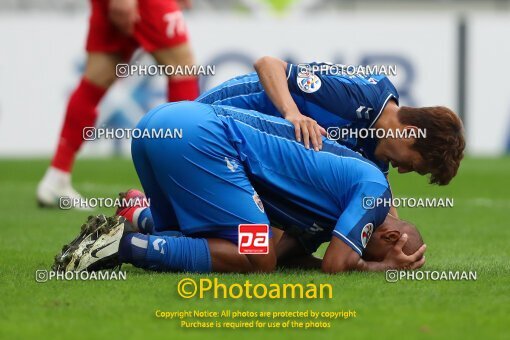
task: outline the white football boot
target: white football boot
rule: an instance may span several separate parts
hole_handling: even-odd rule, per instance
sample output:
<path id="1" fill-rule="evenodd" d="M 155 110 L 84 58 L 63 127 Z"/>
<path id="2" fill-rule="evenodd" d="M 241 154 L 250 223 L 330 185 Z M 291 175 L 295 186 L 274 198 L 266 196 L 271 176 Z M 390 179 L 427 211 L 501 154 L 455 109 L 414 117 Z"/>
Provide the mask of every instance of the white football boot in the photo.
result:
<path id="1" fill-rule="evenodd" d="M 82 225 L 80 234 L 71 242 L 63 247 L 61 253 L 56 256 L 52 269 L 56 271 L 95 271 L 105 269 L 111 269 L 116 267 L 120 267 L 121 263 L 119 259 L 118 253 L 120 241 L 124 233 L 125 224 L 125 219 L 119 216 L 107 217 L 103 215 L 99 215 L 95 217 L 90 216 L 87 222 Z"/>

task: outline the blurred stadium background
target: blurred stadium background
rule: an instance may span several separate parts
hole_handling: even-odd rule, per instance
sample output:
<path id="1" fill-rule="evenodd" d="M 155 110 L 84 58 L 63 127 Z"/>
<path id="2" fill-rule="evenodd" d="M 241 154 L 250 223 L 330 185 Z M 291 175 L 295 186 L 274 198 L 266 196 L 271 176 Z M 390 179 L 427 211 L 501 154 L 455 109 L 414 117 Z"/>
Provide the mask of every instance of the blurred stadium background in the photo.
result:
<path id="1" fill-rule="evenodd" d="M 431 105 L 445 105 L 453 108 L 465 120 L 468 139 L 468 153 L 472 155 L 500 155 L 510 151 L 510 97 L 506 85 L 510 78 L 510 44 L 506 42 L 510 34 L 510 1 L 455 0 L 439 1 L 297 0 L 194 0 L 193 9 L 185 13 L 195 54 L 200 64 L 216 65 L 216 76 L 201 78 L 202 91 L 235 75 L 252 71 L 252 62 L 263 55 L 273 55 L 292 62 L 327 61 L 349 64 L 397 64 L 398 75 L 392 79 L 400 93 L 402 104 L 422 106 Z M 1 0 L 0 6 L 0 157 L 49 157 L 55 147 L 68 95 L 78 81 L 85 57 L 84 49 L 89 8 L 87 0 Z M 160 77 L 131 77 L 119 81 L 101 104 L 99 126 L 110 127 L 132 127 L 148 109 L 164 100 L 166 82 Z M 80 156 L 129 155 L 129 141 L 104 140 L 86 144 Z M 139 52 L 133 62 L 152 63 L 149 56 Z"/>

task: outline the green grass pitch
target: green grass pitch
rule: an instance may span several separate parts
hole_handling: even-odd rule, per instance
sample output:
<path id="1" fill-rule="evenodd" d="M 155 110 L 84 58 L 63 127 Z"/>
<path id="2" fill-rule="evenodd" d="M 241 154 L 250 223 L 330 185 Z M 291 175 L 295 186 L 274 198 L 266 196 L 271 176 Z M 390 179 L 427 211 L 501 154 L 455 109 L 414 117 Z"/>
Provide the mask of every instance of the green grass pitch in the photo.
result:
<path id="1" fill-rule="evenodd" d="M 396 197 L 454 197 L 455 207 L 431 209 L 415 208 L 399 209 L 400 217 L 416 223 L 428 245 L 426 270 L 475 270 L 478 274 L 478 281 L 405 281 L 387 284 L 383 273 L 355 273 L 331 276 L 312 271 L 279 271 L 271 275 L 211 275 L 226 283 L 243 282 L 247 279 L 254 283 L 316 282 L 331 283 L 334 287 L 334 299 L 314 300 L 264 300 L 183 299 L 176 294 L 176 285 L 180 278 L 197 275 L 152 273 L 125 266 L 128 276 L 126 281 L 52 281 L 45 283 L 35 283 L 35 270 L 49 269 L 53 258 L 62 245 L 75 236 L 79 227 L 89 214 L 85 212 L 38 209 L 34 197 L 35 188 L 47 165 L 47 160 L 0 160 L 0 339 L 37 338 L 124 338 L 206 339 L 220 336 L 224 339 L 252 339 L 264 337 L 288 339 L 306 338 L 325 339 L 389 338 L 508 339 L 510 319 L 510 227 L 507 216 L 510 210 L 510 158 L 487 159 L 469 158 L 464 161 L 457 178 L 447 187 L 429 186 L 425 179 L 412 174 L 402 175 L 392 173 L 390 179 Z M 190 309 L 276 311 L 313 309 L 321 311 L 356 310 L 357 318 L 332 321 L 330 329 L 255 329 L 227 330 L 181 329 L 178 321 L 158 319 L 154 314 L 156 309 L 172 311 Z M 129 187 L 140 187 L 130 160 L 125 159 L 78 160 L 74 177 L 75 187 L 88 197 L 112 197 Z M 114 213 L 106 209 L 99 209 L 93 213 Z"/>

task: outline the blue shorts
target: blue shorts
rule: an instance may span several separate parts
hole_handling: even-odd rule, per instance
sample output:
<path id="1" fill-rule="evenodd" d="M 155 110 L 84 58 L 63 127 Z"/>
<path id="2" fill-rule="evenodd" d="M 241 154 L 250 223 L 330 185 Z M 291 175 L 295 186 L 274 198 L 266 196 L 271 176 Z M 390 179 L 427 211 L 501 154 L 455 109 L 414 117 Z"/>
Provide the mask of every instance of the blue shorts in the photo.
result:
<path id="1" fill-rule="evenodd" d="M 156 231 L 179 230 L 186 236 L 227 239 L 237 244 L 238 224 L 270 224 L 261 202 L 245 172 L 238 153 L 228 135 L 225 126 L 215 113 L 211 106 L 194 102 L 181 102 L 162 105 L 150 111 L 138 124 L 137 128 L 155 135 L 154 131 L 170 131 L 166 138 L 139 138 L 132 141 L 132 158 L 143 189 L 150 200 L 150 207 Z"/>

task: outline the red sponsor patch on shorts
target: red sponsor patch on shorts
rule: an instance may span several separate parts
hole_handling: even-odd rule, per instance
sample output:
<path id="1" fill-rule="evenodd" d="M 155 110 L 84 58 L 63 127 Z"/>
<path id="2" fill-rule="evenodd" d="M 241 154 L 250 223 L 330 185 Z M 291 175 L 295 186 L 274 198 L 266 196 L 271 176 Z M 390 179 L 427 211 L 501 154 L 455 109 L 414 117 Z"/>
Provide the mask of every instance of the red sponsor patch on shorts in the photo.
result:
<path id="1" fill-rule="evenodd" d="M 240 254 L 268 254 L 269 250 L 269 226 L 265 224 L 240 224 L 238 227 L 238 250 Z"/>

